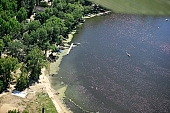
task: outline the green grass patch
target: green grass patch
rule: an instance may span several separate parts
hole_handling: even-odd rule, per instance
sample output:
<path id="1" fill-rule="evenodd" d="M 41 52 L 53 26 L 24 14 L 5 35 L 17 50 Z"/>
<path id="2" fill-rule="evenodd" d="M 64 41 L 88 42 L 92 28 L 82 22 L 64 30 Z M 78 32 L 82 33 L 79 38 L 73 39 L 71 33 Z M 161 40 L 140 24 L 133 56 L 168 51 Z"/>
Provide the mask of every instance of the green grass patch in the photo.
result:
<path id="1" fill-rule="evenodd" d="M 41 103 L 41 107 L 42 106 L 40 109 L 39 107 L 37 108 L 40 112 L 41 111 L 43 107 L 45 110 L 45 113 L 57 113 L 56 109 L 53 103 L 49 97 L 47 93 L 38 93 L 37 95 L 39 103 Z"/>
<path id="2" fill-rule="evenodd" d="M 24 109 L 30 113 L 40 113 L 42 112 L 42 108 L 44 108 L 45 112 L 46 113 L 58 113 L 56 110 L 56 109 L 52 101 L 48 95 L 47 93 L 43 93 L 41 92 L 40 94 L 40 92 L 36 94 L 36 96 L 28 101 L 24 101 L 22 102 L 26 103 L 26 108 Z"/>
<path id="3" fill-rule="evenodd" d="M 100 5 L 112 10 L 113 12 L 118 13 L 136 14 L 151 15 L 170 15 L 170 0 L 89 0 L 94 2 L 96 2 L 94 3 L 100 4 Z"/>

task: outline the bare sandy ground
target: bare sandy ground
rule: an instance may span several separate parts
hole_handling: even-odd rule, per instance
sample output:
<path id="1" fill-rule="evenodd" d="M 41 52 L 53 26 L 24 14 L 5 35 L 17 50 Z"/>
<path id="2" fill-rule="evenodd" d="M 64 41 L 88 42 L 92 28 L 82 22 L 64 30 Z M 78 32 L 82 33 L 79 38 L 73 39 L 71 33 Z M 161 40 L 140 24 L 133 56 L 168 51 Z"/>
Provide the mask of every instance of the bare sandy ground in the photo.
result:
<path id="1" fill-rule="evenodd" d="M 7 104 L 3 104 L 0 109 L 0 113 L 7 113 L 8 109 L 9 110 L 17 109 L 18 108 L 11 106 L 13 105 Z"/>

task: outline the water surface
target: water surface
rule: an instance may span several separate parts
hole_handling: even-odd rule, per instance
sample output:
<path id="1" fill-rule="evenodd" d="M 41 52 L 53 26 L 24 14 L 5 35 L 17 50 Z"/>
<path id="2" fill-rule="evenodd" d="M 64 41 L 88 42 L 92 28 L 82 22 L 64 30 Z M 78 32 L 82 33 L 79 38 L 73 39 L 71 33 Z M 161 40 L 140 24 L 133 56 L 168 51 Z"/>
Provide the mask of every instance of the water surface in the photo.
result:
<path id="1" fill-rule="evenodd" d="M 170 18 L 170 17 L 157 17 L 149 16 L 127 15 L 112 15 L 101 17 L 97 17 L 87 20 L 83 26 L 78 31 L 73 40 L 73 42 L 78 42 L 82 44 L 72 50 L 69 55 L 64 57 L 61 63 L 59 72 L 52 80 L 52 85 L 57 88 L 59 87 L 58 83 L 62 81 L 69 86 L 66 92 L 66 104 L 76 113 L 92 112 L 109 113 L 131 113 L 133 112 L 137 113 L 141 112 L 148 113 L 155 113 L 170 112 L 170 31 L 170 21 L 165 21 L 165 18 Z M 130 57 L 126 56 L 128 52 L 131 56 Z M 68 101 L 71 99 L 72 102 Z"/>

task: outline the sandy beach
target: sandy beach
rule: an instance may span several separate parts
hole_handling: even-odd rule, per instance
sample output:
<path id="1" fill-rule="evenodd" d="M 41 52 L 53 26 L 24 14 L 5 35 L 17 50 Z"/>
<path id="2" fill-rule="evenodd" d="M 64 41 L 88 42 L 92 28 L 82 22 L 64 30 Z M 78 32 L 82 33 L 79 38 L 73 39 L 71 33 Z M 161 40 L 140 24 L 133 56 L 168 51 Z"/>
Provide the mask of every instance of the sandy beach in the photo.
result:
<path id="1" fill-rule="evenodd" d="M 56 91 L 53 89 L 52 88 L 50 84 L 51 84 L 49 79 L 47 75 L 44 73 L 46 73 L 46 69 L 44 67 L 42 70 L 42 75 L 40 76 L 40 80 L 39 81 L 41 85 L 42 83 L 42 87 L 43 86 L 45 90 L 48 94 L 52 101 L 55 107 L 58 112 L 59 113 L 71 113 L 71 111 L 69 111 L 69 108 L 68 110 L 64 104 L 63 104 L 58 95 L 56 95 Z"/>

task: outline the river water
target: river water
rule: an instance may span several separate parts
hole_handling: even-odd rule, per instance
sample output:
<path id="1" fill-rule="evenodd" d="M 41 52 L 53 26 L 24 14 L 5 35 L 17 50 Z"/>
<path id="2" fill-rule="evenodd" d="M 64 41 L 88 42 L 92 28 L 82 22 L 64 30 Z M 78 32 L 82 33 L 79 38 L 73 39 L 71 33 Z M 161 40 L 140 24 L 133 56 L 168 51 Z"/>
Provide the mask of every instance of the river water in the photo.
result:
<path id="1" fill-rule="evenodd" d="M 56 89 L 61 86 L 57 84 L 62 81 L 69 86 L 66 92 L 66 96 L 65 101 L 68 107 L 75 113 L 97 112 L 102 113 L 151 113 L 166 113 L 170 112 L 170 21 L 165 21 L 165 19 L 170 17 L 149 16 L 129 15 L 113 14 L 107 16 L 97 17 L 89 19 L 79 29 L 72 42 L 82 43 L 71 50 L 70 54 L 64 57 L 60 65 L 60 71 L 56 74 L 52 80 L 52 84 Z M 126 55 L 130 53 L 130 58 Z"/>

